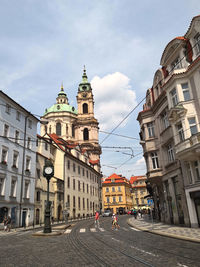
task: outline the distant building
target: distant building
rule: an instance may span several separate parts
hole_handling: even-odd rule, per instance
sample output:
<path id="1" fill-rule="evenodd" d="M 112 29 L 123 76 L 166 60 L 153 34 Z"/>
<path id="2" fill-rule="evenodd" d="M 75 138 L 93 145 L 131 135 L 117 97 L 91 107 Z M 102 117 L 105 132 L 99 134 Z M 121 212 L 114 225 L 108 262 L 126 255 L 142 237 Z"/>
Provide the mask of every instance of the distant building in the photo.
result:
<path id="1" fill-rule="evenodd" d="M 0 138 L 0 202 L 0 223 L 1 223 L 5 215 L 11 217 L 14 226 L 27 226 L 33 224 L 34 216 L 34 203 L 35 181 L 36 142 L 37 124 L 39 120 L 33 115 L 0 90 L 0 127 L 1 131 Z"/>
<path id="2" fill-rule="evenodd" d="M 140 134 L 147 167 L 147 178 L 150 182 L 152 186 L 155 206 L 155 210 L 157 218 L 165 222 L 173 224 L 183 224 L 194 227 L 200 227 L 200 125 L 200 92 L 199 88 L 200 80 L 200 25 L 199 23 L 200 15 L 193 18 L 185 35 L 180 37 L 176 37 L 167 44 L 161 57 L 161 68 L 156 71 L 153 82 L 153 87 L 147 90 L 146 101 L 142 110 L 137 117 L 140 124 L 141 130 Z"/>
<path id="3" fill-rule="evenodd" d="M 60 181 L 60 192 L 58 192 L 58 186 L 54 187 L 54 192 L 56 197 L 56 189 L 59 198 L 55 198 L 54 205 L 54 216 L 55 220 L 62 218 L 63 211 L 68 212 L 70 218 L 81 217 L 85 217 L 94 214 L 96 209 L 101 210 L 102 206 L 101 193 L 101 177 L 100 160 L 101 148 L 99 144 L 98 135 L 99 129 L 97 120 L 94 116 L 94 100 L 91 86 L 87 79 L 86 70 L 84 69 L 81 82 L 78 87 L 77 100 L 78 109 L 70 105 L 66 94 L 62 85 L 55 104 L 46 109 L 44 114 L 41 118 L 41 137 L 44 138 L 57 147 L 56 153 L 53 157 L 54 171 L 54 177 L 57 182 Z M 60 197 L 60 203 L 57 202 Z"/>
<path id="4" fill-rule="evenodd" d="M 145 208 L 149 208 L 147 206 L 147 199 L 145 198 L 149 193 L 147 192 L 145 180 L 146 182 L 147 178 L 144 174 L 144 176 L 131 176 L 130 181 L 130 182 L 132 186 L 132 193 L 133 207 L 137 209 Z"/>
<path id="5" fill-rule="evenodd" d="M 131 185 L 128 179 L 120 175 L 118 175 L 114 173 L 115 174 L 113 174 L 107 178 L 105 180 L 102 184 L 103 206 L 104 210 L 109 209 L 111 209 L 114 213 L 118 213 L 118 212 L 120 208 L 126 212 L 132 208 L 131 189 Z"/>

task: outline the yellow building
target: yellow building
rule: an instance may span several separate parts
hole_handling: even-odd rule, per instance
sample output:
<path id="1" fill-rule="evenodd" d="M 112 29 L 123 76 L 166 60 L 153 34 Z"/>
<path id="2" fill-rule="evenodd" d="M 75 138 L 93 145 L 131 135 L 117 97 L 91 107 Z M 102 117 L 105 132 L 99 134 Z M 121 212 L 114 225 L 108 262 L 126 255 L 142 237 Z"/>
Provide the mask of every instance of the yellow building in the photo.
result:
<path id="1" fill-rule="evenodd" d="M 129 181 L 124 177 L 121 176 L 114 173 L 103 181 L 102 184 L 102 190 L 103 208 L 104 210 L 109 209 L 111 209 L 113 213 L 118 213 L 119 210 L 126 212 L 132 208 L 131 189 L 131 185 Z"/>
<path id="2" fill-rule="evenodd" d="M 146 208 L 147 208 L 147 199 L 144 197 L 146 196 L 150 193 L 147 192 L 145 180 L 146 182 L 146 178 L 147 180 L 146 176 L 133 176 L 130 178 L 130 182 L 132 186 L 132 193 L 133 207 L 137 209 Z"/>

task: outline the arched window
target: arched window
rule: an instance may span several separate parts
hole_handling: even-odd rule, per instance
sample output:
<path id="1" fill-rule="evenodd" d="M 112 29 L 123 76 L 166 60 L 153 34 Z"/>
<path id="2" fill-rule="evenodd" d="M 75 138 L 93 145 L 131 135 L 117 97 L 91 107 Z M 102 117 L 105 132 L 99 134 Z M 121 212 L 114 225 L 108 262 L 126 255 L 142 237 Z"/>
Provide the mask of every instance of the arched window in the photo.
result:
<path id="1" fill-rule="evenodd" d="M 59 137 L 61 134 L 61 123 L 59 121 L 56 125 L 56 133 Z"/>
<path id="2" fill-rule="evenodd" d="M 84 103 L 83 106 L 83 112 L 84 114 L 88 113 L 88 104 Z"/>
<path id="3" fill-rule="evenodd" d="M 75 137 L 75 128 L 73 124 L 72 125 L 72 137 Z"/>
<path id="4" fill-rule="evenodd" d="M 51 129 L 52 129 L 50 125 L 49 127 L 49 134 L 51 134 Z"/>
<path id="5" fill-rule="evenodd" d="M 83 140 L 89 140 L 89 132 L 87 128 L 85 128 L 83 132 Z"/>

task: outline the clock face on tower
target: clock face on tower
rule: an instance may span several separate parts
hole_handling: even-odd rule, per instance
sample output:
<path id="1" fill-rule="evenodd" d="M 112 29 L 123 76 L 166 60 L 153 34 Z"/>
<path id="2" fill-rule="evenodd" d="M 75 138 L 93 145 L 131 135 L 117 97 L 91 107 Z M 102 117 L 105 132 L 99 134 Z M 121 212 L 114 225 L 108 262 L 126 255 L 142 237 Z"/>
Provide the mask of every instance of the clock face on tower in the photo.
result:
<path id="1" fill-rule="evenodd" d="M 83 97 L 87 97 L 87 93 L 83 93 L 82 96 Z"/>

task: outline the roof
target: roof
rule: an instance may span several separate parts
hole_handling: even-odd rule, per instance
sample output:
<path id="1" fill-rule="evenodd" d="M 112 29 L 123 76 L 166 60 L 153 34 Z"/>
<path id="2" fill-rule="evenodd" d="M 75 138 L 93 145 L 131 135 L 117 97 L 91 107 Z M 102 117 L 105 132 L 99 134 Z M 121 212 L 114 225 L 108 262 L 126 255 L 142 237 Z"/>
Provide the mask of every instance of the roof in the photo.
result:
<path id="1" fill-rule="evenodd" d="M 67 112 L 72 113 L 76 115 L 77 115 L 78 112 L 77 111 L 74 107 L 66 103 L 62 103 L 64 104 L 55 104 L 51 106 L 52 107 L 46 109 L 44 115 L 48 114 L 46 113 L 57 112 Z"/>
<path id="2" fill-rule="evenodd" d="M 196 15 L 198 16 L 193 17 L 188 29 L 185 35 L 185 38 L 187 36 L 190 31 L 191 28 L 194 21 L 195 20 L 198 18 L 200 18 L 200 15 Z"/>
<path id="3" fill-rule="evenodd" d="M 144 176 L 132 176 L 130 179 L 130 183 L 132 184 L 137 181 L 140 180 L 146 180 L 147 179 L 146 176 L 142 175 Z"/>
<path id="4" fill-rule="evenodd" d="M 106 184 L 121 183 L 127 184 L 130 185 L 130 183 L 128 179 L 124 177 L 121 176 L 123 175 L 119 175 L 115 173 L 112 174 L 112 175 L 107 178 L 106 178 L 104 182 L 102 182 L 102 185 Z M 114 178 L 114 183 L 113 181 Z"/>
<path id="5" fill-rule="evenodd" d="M 0 89 L 0 93 L 1 93 L 12 102 L 14 102 L 12 103 L 20 107 L 20 109 L 24 111 L 26 113 L 28 113 L 28 115 L 35 119 L 37 122 L 41 121 L 37 118 L 23 107 L 15 101 L 1 90 Z"/>

